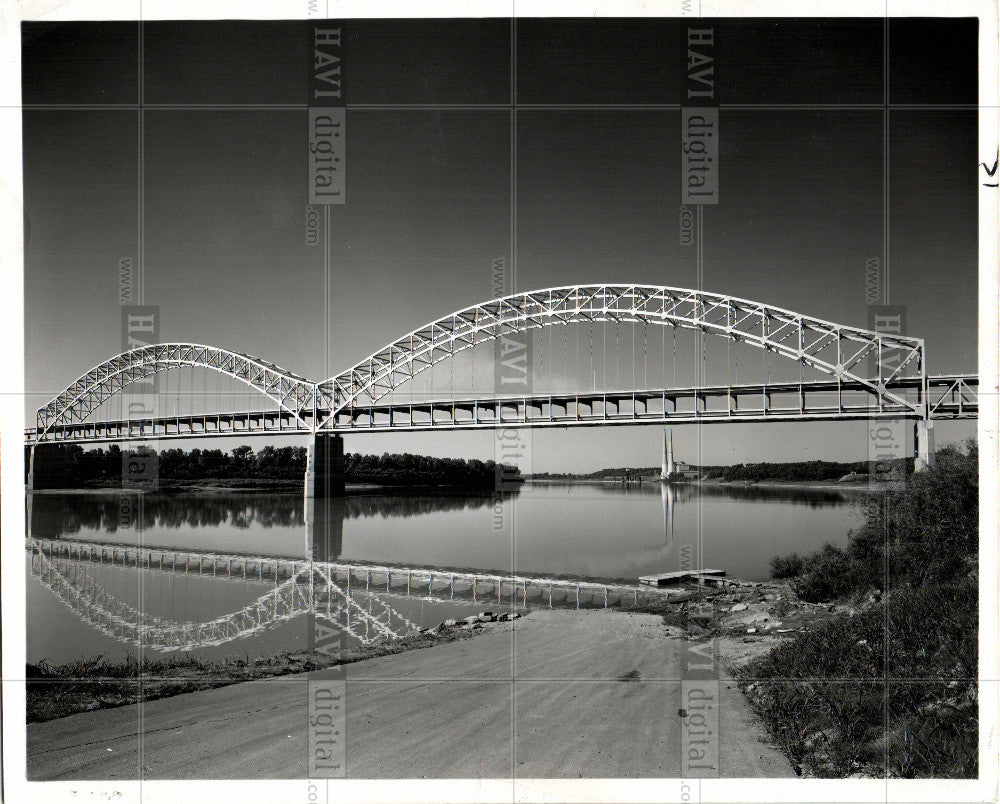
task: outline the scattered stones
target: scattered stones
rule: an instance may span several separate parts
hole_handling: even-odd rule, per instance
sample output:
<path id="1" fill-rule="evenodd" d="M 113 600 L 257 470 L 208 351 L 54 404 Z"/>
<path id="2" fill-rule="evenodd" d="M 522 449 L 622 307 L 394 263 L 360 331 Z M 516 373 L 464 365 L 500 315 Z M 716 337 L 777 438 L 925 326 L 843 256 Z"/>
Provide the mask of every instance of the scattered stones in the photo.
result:
<path id="1" fill-rule="evenodd" d="M 744 611 L 749 608 L 748 604 L 744 603 L 736 603 L 730 608 L 730 612 L 735 612 Z"/>
<path id="2" fill-rule="evenodd" d="M 496 614 L 491 611 L 487 611 L 477 615 L 471 615 L 462 619 L 449 619 L 431 628 L 420 628 L 418 632 L 438 634 L 446 629 L 459 626 L 465 629 L 470 630 L 477 628 L 482 628 L 484 623 L 497 622 L 504 622 L 524 616 L 518 613 L 504 613 Z"/>
<path id="3" fill-rule="evenodd" d="M 755 627 L 751 627 L 747 629 L 747 633 L 750 634 L 757 633 L 757 628 Z"/>

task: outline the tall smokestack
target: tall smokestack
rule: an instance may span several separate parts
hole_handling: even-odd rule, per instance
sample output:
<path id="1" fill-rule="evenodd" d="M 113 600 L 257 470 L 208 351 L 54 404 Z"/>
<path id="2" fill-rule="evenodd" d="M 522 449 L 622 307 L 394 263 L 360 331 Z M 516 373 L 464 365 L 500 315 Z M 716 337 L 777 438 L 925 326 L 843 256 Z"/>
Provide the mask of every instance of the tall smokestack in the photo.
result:
<path id="1" fill-rule="evenodd" d="M 675 469 L 672 444 L 672 435 L 665 427 L 664 432 L 664 442 L 661 466 L 661 479 L 666 480 L 670 475 L 674 473 Z"/>

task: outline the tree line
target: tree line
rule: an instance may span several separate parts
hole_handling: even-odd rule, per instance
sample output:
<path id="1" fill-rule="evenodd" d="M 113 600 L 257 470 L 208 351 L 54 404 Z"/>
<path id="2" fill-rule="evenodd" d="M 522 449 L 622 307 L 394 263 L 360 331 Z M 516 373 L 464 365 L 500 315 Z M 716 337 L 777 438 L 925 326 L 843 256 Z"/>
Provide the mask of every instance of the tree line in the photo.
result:
<path id="1" fill-rule="evenodd" d="M 705 467 L 702 474 L 704 479 L 737 482 L 789 481 L 835 481 L 852 474 L 867 476 L 869 472 L 869 464 L 865 461 L 851 462 L 811 461 L 776 463 L 771 462 L 749 463 L 727 466 Z M 899 459 L 897 471 L 901 477 L 905 467 L 905 459 Z M 912 458 L 908 469 L 912 472 Z"/>
<path id="2" fill-rule="evenodd" d="M 733 482 L 798 481 L 836 481 L 848 475 L 854 474 L 867 476 L 869 472 L 869 463 L 864 461 L 850 462 L 838 462 L 814 460 L 798 462 L 769 462 L 747 463 L 725 466 L 690 466 L 691 470 L 703 479 Z M 659 476 L 661 467 L 610 467 L 586 474 L 558 473 L 536 473 L 531 476 L 536 479 L 601 479 L 609 477 L 621 477 L 627 473 L 634 476 Z M 897 459 L 893 472 L 887 473 L 900 477 L 905 473 L 912 473 L 913 463 L 912 459 Z"/>
<path id="3" fill-rule="evenodd" d="M 264 447 L 255 453 L 251 446 L 241 445 L 228 452 L 218 449 L 167 449 L 158 451 L 143 445 L 127 455 L 156 456 L 158 477 L 162 480 L 189 481 L 212 480 L 239 480 L 302 481 L 306 466 L 306 447 Z M 491 460 L 444 458 L 407 454 L 370 455 L 345 453 L 345 482 L 387 485 L 438 485 L 468 488 L 493 488 L 497 481 L 497 464 Z M 125 456 L 118 445 L 86 451 L 79 445 L 47 445 L 36 452 L 36 467 L 43 468 L 54 487 L 120 485 Z M 517 472 L 516 466 L 506 469 L 506 479 Z"/>

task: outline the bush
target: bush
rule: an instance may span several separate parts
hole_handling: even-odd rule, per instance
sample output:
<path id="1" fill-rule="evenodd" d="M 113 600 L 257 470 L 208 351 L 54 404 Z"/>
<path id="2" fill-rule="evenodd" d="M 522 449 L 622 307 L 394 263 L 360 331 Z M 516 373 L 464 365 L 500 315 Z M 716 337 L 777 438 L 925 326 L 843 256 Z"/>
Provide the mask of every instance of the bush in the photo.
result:
<path id="1" fill-rule="evenodd" d="M 865 587 L 864 578 L 867 574 L 861 568 L 845 551 L 827 543 L 821 550 L 804 560 L 804 568 L 792 585 L 799 597 L 810 602 L 830 601 Z"/>
<path id="2" fill-rule="evenodd" d="M 772 578 L 798 578 L 794 585 L 799 595 L 810 601 L 827 600 L 872 588 L 883 590 L 904 586 L 916 587 L 926 582 L 945 583 L 962 577 L 974 567 L 978 550 L 978 449 L 973 441 L 964 452 L 949 446 L 939 451 L 931 468 L 910 477 L 904 488 L 874 496 L 867 501 L 864 523 L 851 533 L 848 548 L 844 550 L 828 545 L 811 556 L 801 557 L 796 554 L 773 558 L 771 562 Z"/>

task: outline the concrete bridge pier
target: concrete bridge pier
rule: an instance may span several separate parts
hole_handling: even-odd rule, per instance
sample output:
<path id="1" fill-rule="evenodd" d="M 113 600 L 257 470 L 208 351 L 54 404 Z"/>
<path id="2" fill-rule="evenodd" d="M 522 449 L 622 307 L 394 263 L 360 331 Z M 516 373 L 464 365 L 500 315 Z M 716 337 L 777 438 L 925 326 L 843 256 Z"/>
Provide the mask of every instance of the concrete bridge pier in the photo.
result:
<path id="1" fill-rule="evenodd" d="M 343 496 L 345 492 L 343 439 L 339 435 L 327 433 L 315 433 L 307 448 L 307 459 L 305 475 L 305 498 L 323 498 Z"/>
<path id="2" fill-rule="evenodd" d="M 926 419 L 917 421 L 915 425 L 914 448 L 914 473 L 926 470 L 932 464 L 935 449 L 934 442 L 933 420 Z"/>
<path id="3" fill-rule="evenodd" d="M 60 446 L 53 445 L 31 444 L 25 446 L 25 463 L 26 473 L 25 482 L 27 491 L 63 488 L 68 485 L 64 462 L 60 458 Z"/>
<path id="4" fill-rule="evenodd" d="M 26 469 L 26 479 L 25 477 L 26 489 L 29 491 L 34 490 L 34 468 L 35 448 L 34 444 L 26 447 L 25 463 Z"/>

